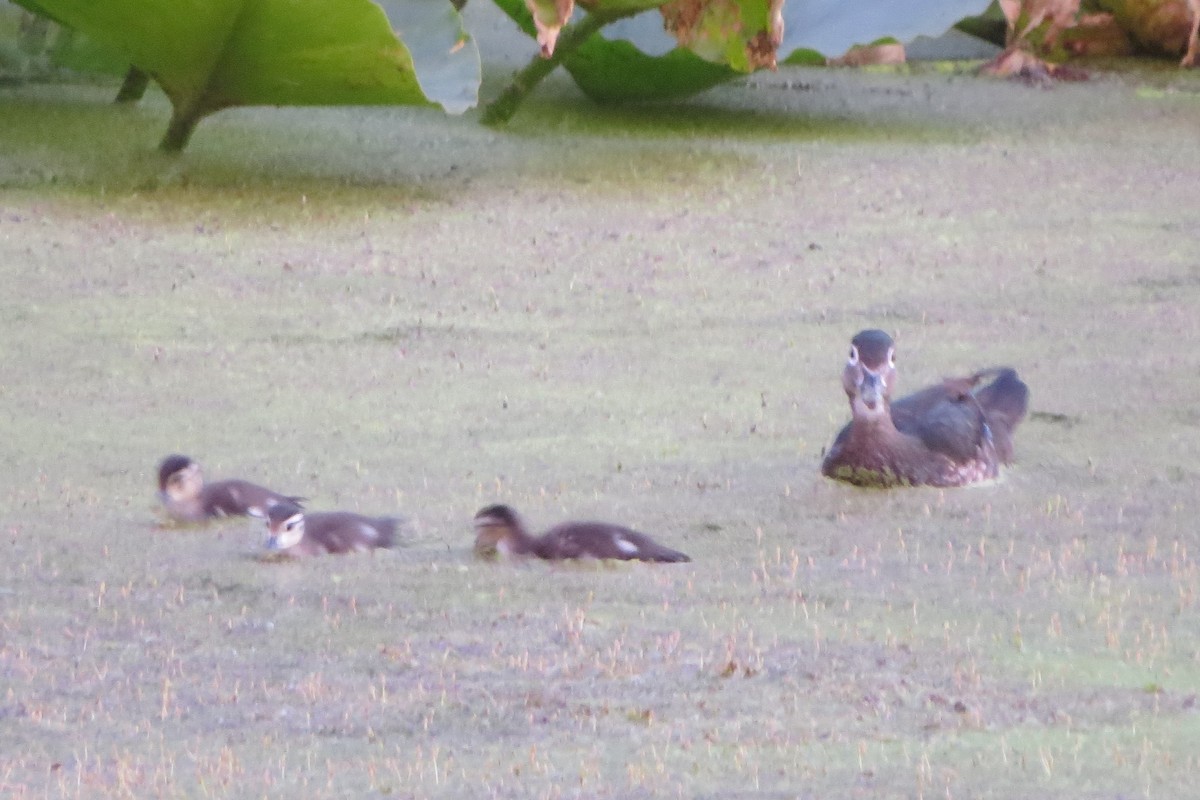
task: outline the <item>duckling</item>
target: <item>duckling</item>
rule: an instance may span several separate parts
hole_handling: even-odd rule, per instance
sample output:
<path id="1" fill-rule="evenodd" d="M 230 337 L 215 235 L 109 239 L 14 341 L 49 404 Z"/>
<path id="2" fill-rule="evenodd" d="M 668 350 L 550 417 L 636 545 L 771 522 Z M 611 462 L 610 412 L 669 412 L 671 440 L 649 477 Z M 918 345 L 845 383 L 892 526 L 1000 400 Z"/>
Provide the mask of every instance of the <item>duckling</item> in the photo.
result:
<path id="1" fill-rule="evenodd" d="M 1014 454 L 1013 433 L 1027 412 L 1029 390 L 1011 367 L 985 369 L 963 378 L 949 379 L 892 402 L 891 393 L 896 376 L 895 347 L 891 336 L 880 330 L 863 330 L 853 338 L 842 381 L 851 406 L 852 420 L 839 433 L 821 465 L 824 476 L 862 486 L 925 485 L 943 487 L 961 486 L 998 477 L 1000 465 L 1011 463 Z M 986 378 L 991 382 L 977 389 Z"/>
<path id="2" fill-rule="evenodd" d="M 610 523 L 569 521 L 558 524 L 540 536 L 534 537 L 528 532 L 522 519 L 510 506 L 500 504 L 484 507 L 474 517 L 476 536 L 474 549 L 477 555 L 486 556 L 494 553 L 508 557 L 532 555 L 545 560 L 560 560 L 586 558 L 664 562 L 688 562 L 692 560 L 685 554 L 660 545 L 644 534 L 628 528 Z"/>
<path id="3" fill-rule="evenodd" d="M 303 497 L 286 496 L 246 481 L 233 479 L 206 484 L 199 464 L 189 457 L 182 455 L 168 455 L 160 464 L 158 472 L 159 490 L 158 495 L 168 516 L 180 523 L 197 523 L 220 517 L 248 515 L 265 519 L 269 507 L 284 502 L 296 504 L 304 501 Z"/>
<path id="4" fill-rule="evenodd" d="M 372 518 L 350 512 L 305 513 L 301 507 L 293 503 L 279 503 L 268 509 L 267 522 L 269 537 L 266 545 L 268 550 L 290 556 L 313 556 L 327 553 L 336 554 L 367 551 L 379 548 L 391 548 L 395 543 L 396 529 L 400 519 L 393 517 Z"/>

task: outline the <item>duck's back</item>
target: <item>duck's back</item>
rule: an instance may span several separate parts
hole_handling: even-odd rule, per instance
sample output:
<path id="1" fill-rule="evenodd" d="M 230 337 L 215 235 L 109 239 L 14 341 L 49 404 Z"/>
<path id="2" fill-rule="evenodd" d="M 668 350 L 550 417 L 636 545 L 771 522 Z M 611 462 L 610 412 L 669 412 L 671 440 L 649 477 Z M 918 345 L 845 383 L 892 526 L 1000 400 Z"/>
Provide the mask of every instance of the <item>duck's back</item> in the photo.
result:
<path id="1" fill-rule="evenodd" d="M 894 402 L 892 406 L 893 420 L 897 429 L 903 433 L 918 438 L 926 448 L 960 462 L 975 458 L 986 435 L 984 415 L 976 402 L 969 397 L 958 396 L 946 387 L 939 385 L 925 389 Z"/>
<path id="2" fill-rule="evenodd" d="M 326 552 L 336 554 L 393 547 L 398 519 L 390 517 L 372 518 L 349 512 L 308 513 L 305 518 L 305 537 L 300 543 L 318 547 Z"/>
<path id="3" fill-rule="evenodd" d="M 1013 454 L 1012 433 L 1025 414 L 1028 401 L 1028 389 L 1013 369 L 1005 367 L 982 371 L 965 379 L 951 380 L 928 387 L 894 402 L 892 406 L 893 421 L 897 429 L 920 440 L 927 448 L 960 463 L 979 458 L 982 451 L 994 449 L 995 458 L 1002 463 L 1010 463 Z M 992 382 L 977 390 L 972 389 L 979 381 L 990 375 L 996 375 Z"/>
<path id="4" fill-rule="evenodd" d="M 297 503 L 304 499 L 284 496 L 264 487 L 242 480 L 232 479 L 205 484 L 201 493 L 201 500 L 205 516 L 212 517 L 251 515 L 265 518 L 267 509 L 273 505 L 283 502 L 292 502 Z"/>
<path id="5" fill-rule="evenodd" d="M 601 522 L 567 522 L 554 527 L 536 541 L 533 547 L 534 554 L 542 558 L 554 560 L 586 558 L 667 562 L 685 562 L 691 560 L 686 554 L 660 545 L 645 534 L 622 526 Z"/>

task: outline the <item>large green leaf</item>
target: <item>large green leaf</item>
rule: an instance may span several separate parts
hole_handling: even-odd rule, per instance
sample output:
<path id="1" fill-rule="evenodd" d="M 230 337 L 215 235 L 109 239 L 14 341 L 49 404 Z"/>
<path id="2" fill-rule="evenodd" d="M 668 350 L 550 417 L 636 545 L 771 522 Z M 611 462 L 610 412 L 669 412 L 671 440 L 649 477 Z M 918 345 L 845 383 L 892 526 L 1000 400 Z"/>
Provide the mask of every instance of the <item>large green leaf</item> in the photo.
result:
<path id="1" fill-rule="evenodd" d="M 768 33 L 771 5 L 769 0 L 678 0 L 661 10 L 648 11 L 615 22 L 587 40 L 577 53 L 566 57 L 564 64 L 583 91 L 593 98 L 605 101 L 665 99 L 699 92 L 733 76 L 770 62 L 764 58 L 755 58 L 756 45 L 764 46 L 763 36 Z M 899 0 L 787 0 L 782 5 L 783 33 L 777 52 L 780 61 L 795 53 L 839 55 L 855 44 L 871 42 L 887 35 L 904 41 L 921 34 L 939 35 L 964 17 L 982 13 L 992 0 L 922 0 L 916 3 Z M 689 27 L 691 37 L 675 37 L 663 25 L 679 5 L 706 13 L 698 25 Z M 521 24 L 522 0 L 494 0 L 507 13 Z"/>
<path id="2" fill-rule="evenodd" d="M 61 28 L 47 54 L 53 66 L 78 72 L 98 74 L 123 75 L 128 71 L 129 63 L 124 54 L 112 47 L 68 28 Z"/>
<path id="3" fill-rule="evenodd" d="M 595 35 L 567 59 L 564 65 L 583 92 L 599 103 L 613 103 L 662 100 L 690 96 L 730 79 L 740 73 L 729 66 L 704 59 L 687 48 L 677 47 L 660 56 L 650 56 L 637 49 L 632 43 L 622 40 L 611 41 Z"/>
<path id="4" fill-rule="evenodd" d="M 583 92 L 598 102 L 616 102 L 660 100 L 688 96 L 712 87 L 738 74 L 727 66 L 707 61 L 686 48 L 672 46 L 667 53 L 648 54 L 620 38 L 611 41 L 603 35 L 593 35 L 564 59 L 563 65 Z M 528 35 L 536 37 L 535 24 L 523 0 L 493 0 Z M 626 20 L 620 20 L 604 28 L 605 34 L 622 28 Z M 662 23 L 657 10 L 640 16 L 657 17 L 660 30 Z"/>
<path id="5" fill-rule="evenodd" d="M 576 6 L 575 0 L 524 0 L 524 5 L 536 29 L 535 36 L 539 43 L 542 55 L 547 58 L 552 57 L 556 47 L 557 39 L 563 27 L 573 16 Z M 660 6 L 665 0 L 580 0 L 579 4 L 589 12 L 611 20 Z"/>
<path id="6" fill-rule="evenodd" d="M 459 112 L 473 104 L 479 81 L 479 55 L 448 0 L 391 0 L 382 4 L 364 0 L 53 0 L 21 0 L 24 4 L 44 11 L 51 17 L 126 52 L 132 64 L 153 76 L 173 102 L 176 120 L 195 120 L 220 109 L 237 105 L 439 104 L 448 111 Z"/>
<path id="7" fill-rule="evenodd" d="M 680 44 L 708 61 L 727 65 L 740 72 L 750 72 L 760 66 L 775 66 L 775 47 L 779 39 L 772 26 L 771 0 L 672 0 L 659 8 L 665 30 Z"/>

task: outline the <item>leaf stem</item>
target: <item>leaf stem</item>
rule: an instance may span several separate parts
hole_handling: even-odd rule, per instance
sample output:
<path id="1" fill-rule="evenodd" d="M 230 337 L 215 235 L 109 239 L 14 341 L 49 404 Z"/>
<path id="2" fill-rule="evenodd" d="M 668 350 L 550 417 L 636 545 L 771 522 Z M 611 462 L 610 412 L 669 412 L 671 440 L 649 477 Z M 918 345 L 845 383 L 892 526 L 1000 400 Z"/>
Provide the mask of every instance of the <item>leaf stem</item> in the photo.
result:
<path id="1" fill-rule="evenodd" d="M 142 99 L 150 81 L 150 75 L 136 67 L 130 67 L 115 100 L 117 104 L 135 103 Z"/>
<path id="2" fill-rule="evenodd" d="M 499 126 L 507 123 L 530 92 L 560 64 L 579 49 L 585 41 L 606 25 L 618 19 L 635 14 L 638 10 L 624 10 L 619 12 L 607 13 L 588 12 L 578 23 L 564 26 L 557 40 L 554 52 L 550 57 L 535 56 L 528 65 L 514 75 L 513 79 L 503 92 L 484 109 L 481 120 L 484 125 Z"/>
<path id="3" fill-rule="evenodd" d="M 173 113 L 166 132 L 159 146 L 160 150 L 171 153 L 181 152 L 188 142 L 202 115 L 192 113 L 180 112 L 177 108 Z"/>

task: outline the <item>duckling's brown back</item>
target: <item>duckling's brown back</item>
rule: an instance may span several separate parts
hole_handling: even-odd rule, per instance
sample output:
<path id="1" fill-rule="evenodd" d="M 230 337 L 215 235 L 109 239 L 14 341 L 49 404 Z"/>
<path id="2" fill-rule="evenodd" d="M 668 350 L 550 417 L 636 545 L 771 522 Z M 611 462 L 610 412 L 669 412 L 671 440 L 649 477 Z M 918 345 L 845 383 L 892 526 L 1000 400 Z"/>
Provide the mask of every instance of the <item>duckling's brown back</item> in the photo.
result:
<path id="1" fill-rule="evenodd" d="M 589 558 L 620 560 L 634 560 L 677 563 L 690 561 L 689 556 L 659 544 L 646 535 L 626 527 L 604 522 L 567 522 L 554 527 L 538 540 L 534 547 L 535 554 L 544 559 L 564 559 Z"/>

